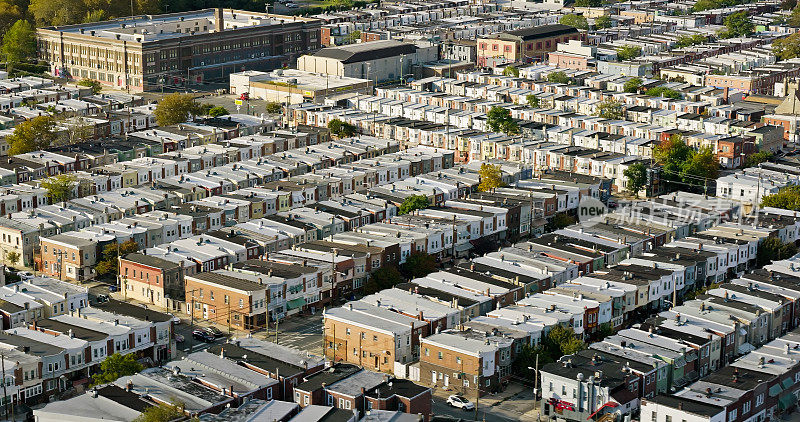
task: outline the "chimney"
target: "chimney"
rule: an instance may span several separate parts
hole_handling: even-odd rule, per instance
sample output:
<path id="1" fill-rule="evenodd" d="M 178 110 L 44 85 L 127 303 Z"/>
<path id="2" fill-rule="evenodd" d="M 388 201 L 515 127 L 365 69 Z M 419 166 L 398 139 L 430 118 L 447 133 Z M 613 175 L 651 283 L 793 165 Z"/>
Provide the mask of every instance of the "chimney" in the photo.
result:
<path id="1" fill-rule="evenodd" d="M 214 24 L 215 32 L 223 32 L 224 30 L 224 19 L 223 14 L 224 16 L 223 9 L 221 8 L 215 8 L 214 11 Z"/>

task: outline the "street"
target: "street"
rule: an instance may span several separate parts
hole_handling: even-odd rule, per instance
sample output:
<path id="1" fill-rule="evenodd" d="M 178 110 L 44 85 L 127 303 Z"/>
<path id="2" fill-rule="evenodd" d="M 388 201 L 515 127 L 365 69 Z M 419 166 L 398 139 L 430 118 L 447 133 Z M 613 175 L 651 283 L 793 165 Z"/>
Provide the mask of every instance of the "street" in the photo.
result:
<path id="1" fill-rule="evenodd" d="M 501 393 L 484 395 L 478 402 L 477 419 L 475 410 L 467 411 L 449 406 L 446 402 L 448 396 L 457 392 L 455 391 L 444 391 L 435 388 L 433 397 L 432 410 L 433 414 L 469 420 L 494 421 L 519 421 L 523 420 L 530 421 L 537 419 L 534 409 L 533 394 L 532 390 L 519 384 L 512 383 Z M 475 397 L 470 395 L 469 400 L 475 403 Z"/>

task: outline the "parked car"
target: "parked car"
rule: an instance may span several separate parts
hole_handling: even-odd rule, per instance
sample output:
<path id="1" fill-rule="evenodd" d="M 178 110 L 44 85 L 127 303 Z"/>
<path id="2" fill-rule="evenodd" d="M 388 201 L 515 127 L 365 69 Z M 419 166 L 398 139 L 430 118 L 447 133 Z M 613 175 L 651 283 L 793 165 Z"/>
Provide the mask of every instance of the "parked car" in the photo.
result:
<path id="1" fill-rule="evenodd" d="M 27 271 L 21 271 L 17 272 L 17 274 L 20 278 L 22 280 L 28 280 L 34 278 L 34 276 L 31 272 Z"/>
<path id="2" fill-rule="evenodd" d="M 179 343 L 183 343 L 185 340 L 184 336 L 180 334 L 176 333 L 175 332 L 174 337 L 176 342 Z"/>
<path id="3" fill-rule="evenodd" d="M 216 340 L 215 336 L 203 329 L 196 329 L 198 330 L 194 330 L 192 334 L 194 339 L 200 340 L 205 342 L 212 343 Z"/>
<path id="4" fill-rule="evenodd" d="M 447 404 L 452 407 L 459 408 L 463 410 L 469 411 L 470 410 L 474 410 L 474 403 L 473 403 L 467 399 L 460 395 L 450 395 L 447 400 Z"/>
<path id="5" fill-rule="evenodd" d="M 177 325 L 182 323 L 182 320 L 178 317 L 170 313 L 169 315 L 172 316 L 172 322 Z"/>
<path id="6" fill-rule="evenodd" d="M 109 285 L 108 288 L 109 292 L 113 292 L 111 293 L 118 291 L 117 286 L 113 285 Z"/>
<path id="7" fill-rule="evenodd" d="M 104 294 L 98 294 L 96 298 L 98 303 L 104 303 L 109 301 L 110 299 L 108 295 Z"/>
<path id="8" fill-rule="evenodd" d="M 204 330 L 215 338 L 224 337 L 225 335 L 222 331 L 215 327 L 211 326 L 209 327 L 204 327 L 203 330 Z"/>

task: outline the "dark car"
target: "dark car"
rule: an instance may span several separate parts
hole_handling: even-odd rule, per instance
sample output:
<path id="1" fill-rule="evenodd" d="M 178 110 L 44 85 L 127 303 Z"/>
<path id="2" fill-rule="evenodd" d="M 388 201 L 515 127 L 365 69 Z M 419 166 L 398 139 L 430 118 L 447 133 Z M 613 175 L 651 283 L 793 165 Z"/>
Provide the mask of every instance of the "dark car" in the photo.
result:
<path id="1" fill-rule="evenodd" d="M 225 335 L 222 331 L 215 327 L 203 327 L 205 328 L 201 328 L 211 335 L 216 338 L 222 337 Z"/>
<path id="2" fill-rule="evenodd" d="M 194 330 L 192 334 L 194 339 L 195 339 L 210 343 L 214 342 L 216 338 L 210 333 L 206 331 L 201 329 L 196 329 L 198 330 Z"/>

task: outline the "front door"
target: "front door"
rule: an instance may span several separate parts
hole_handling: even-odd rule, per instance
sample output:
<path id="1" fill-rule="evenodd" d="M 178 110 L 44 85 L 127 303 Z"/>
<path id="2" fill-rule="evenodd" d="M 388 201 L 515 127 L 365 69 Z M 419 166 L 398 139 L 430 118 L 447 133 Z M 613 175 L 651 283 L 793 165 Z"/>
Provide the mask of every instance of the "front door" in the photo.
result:
<path id="1" fill-rule="evenodd" d="M 208 306 L 205 304 L 203 304 L 203 319 L 208 319 Z"/>

